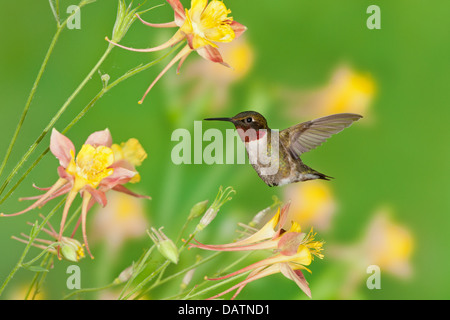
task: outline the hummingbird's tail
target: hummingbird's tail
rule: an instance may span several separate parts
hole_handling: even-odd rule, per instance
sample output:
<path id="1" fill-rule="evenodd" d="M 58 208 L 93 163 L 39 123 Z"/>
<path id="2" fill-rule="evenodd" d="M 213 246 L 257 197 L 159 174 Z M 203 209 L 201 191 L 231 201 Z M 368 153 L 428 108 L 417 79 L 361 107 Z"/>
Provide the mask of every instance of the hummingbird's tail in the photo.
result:
<path id="1" fill-rule="evenodd" d="M 315 171 L 314 174 L 315 175 L 317 176 L 317 179 L 327 180 L 328 181 L 335 178 L 332 177 L 324 174 L 323 174 L 319 172 Z"/>
<path id="2" fill-rule="evenodd" d="M 304 168 L 303 172 L 307 174 L 304 174 L 305 180 L 313 180 L 318 179 L 325 180 L 329 181 L 330 179 L 334 179 L 333 177 L 326 175 L 315 170 L 311 168 L 304 164 L 303 163 L 303 168 Z"/>

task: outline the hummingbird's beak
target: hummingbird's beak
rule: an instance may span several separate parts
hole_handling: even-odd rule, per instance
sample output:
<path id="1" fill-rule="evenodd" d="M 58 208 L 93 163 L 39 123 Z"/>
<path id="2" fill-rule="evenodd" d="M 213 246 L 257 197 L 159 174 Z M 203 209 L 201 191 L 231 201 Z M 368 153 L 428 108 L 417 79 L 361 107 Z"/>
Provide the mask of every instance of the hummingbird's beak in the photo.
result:
<path id="1" fill-rule="evenodd" d="M 234 120 L 231 118 L 207 118 L 203 120 L 212 121 L 227 121 L 231 122 Z"/>

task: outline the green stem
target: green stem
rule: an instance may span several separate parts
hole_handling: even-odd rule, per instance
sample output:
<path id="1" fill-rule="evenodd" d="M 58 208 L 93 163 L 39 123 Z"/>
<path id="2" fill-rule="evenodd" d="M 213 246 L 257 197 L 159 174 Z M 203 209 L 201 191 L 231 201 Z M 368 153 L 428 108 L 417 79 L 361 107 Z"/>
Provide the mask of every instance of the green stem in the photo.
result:
<path id="1" fill-rule="evenodd" d="M 191 221 L 191 219 L 187 219 L 183 225 L 180 231 L 176 241 L 175 243 L 179 243 L 179 242 L 187 227 Z"/>
<path id="2" fill-rule="evenodd" d="M 170 55 L 180 47 L 184 43 L 181 43 L 173 48 L 170 52 L 149 63 L 132 69 L 128 71 L 116 80 L 100 90 L 97 94 L 86 106 L 65 128 L 62 132 L 64 134 L 78 122 L 95 104 L 104 94 L 123 81 L 141 72 L 146 70 L 156 64 L 160 62 Z M 49 148 L 46 148 L 32 164 L 24 174 L 20 178 L 8 192 L 0 201 L 1 205 L 14 191 L 23 181 L 26 177 L 37 165 L 42 159 L 50 150 Z M 5 181 L 0 189 L 0 194 L 1 194 L 22 165 L 24 161 L 26 161 L 31 153 L 25 155 L 21 164 L 16 166 L 13 171 Z"/>
<path id="3" fill-rule="evenodd" d="M 45 254 L 51 253 L 47 251 L 50 249 L 52 249 L 56 246 L 60 244 L 57 242 L 50 244 L 45 250 L 43 250 L 34 258 L 27 262 L 23 263 L 22 262 L 22 267 L 26 267 L 25 268 L 31 265 L 37 261 Z"/>
<path id="4" fill-rule="evenodd" d="M 30 235 L 29 241 L 24 250 L 16 265 L 7 277 L 4 282 L 0 288 L 0 297 L 3 292 L 5 288 L 10 281 L 21 266 L 33 242 L 39 233 L 47 222 L 55 213 L 62 205 L 65 201 L 65 197 L 54 208 L 47 216 L 42 222 L 37 229 L 33 231 Z"/>

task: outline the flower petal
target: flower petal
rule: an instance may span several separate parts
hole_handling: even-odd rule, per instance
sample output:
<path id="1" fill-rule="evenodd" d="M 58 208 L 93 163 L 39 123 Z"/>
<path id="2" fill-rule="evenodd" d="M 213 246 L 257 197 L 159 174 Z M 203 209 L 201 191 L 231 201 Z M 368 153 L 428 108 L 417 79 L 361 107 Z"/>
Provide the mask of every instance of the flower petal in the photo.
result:
<path id="1" fill-rule="evenodd" d="M 217 45 L 206 38 L 201 36 L 196 33 L 194 33 L 192 37 L 192 39 L 191 43 L 189 43 L 191 48 L 196 49 L 202 48 L 202 47 L 206 46 L 217 47 Z"/>
<path id="2" fill-rule="evenodd" d="M 93 198 L 97 202 L 103 207 L 105 207 L 107 203 L 107 199 L 105 193 L 99 190 L 95 189 L 88 185 L 85 188 L 85 190 L 91 194 Z"/>
<path id="3" fill-rule="evenodd" d="M 287 218 L 290 205 L 291 202 L 289 201 L 286 205 L 285 204 L 281 210 L 278 225 L 278 229 L 275 233 L 273 237 L 274 239 L 279 237 L 282 231 L 282 227 L 283 227 L 285 223 Z"/>
<path id="4" fill-rule="evenodd" d="M 216 63 L 219 63 L 227 67 L 231 66 L 224 62 L 219 50 L 209 45 L 197 49 L 198 54 L 205 59 L 209 60 Z"/>
<path id="5" fill-rule="evenodd" d="M 74 177 L 67 172 L 63 166 L 59 166 L 57 169 L 58 174 L 60 177 L 61 178 L 69 181 L 73 181 L 74 179 Z"/>
<path id="6" fill-rule="evenodd" d="M 297 252 L 298 248 L 301 243 L 305 237 L 306 235 L 305 233 L 291 232 L 286 232 L 288 233 L 283 234 L 279 240 L 278 243 L 278 248 L 280 253 L 284 255 L 291 256 L 298 253 Z"/>
<path id="7" fill-rule="evenodd" d="M 171 6 L 174 11 L 174 20 L 177 26 L 181 27 L 181 26 L 186 18 L 185 11 L 183 6 L 179 0 L 167 0 L 167 1 Z"/>
<path id="8" fill-rule="evenodd" d="M 191 6 L 190 13 L 192 20 L 197 21 L 199 21 L 201 16 L 201 15 L 207 6 L 208 0 L 192 0 L 191 2 Z"/>
<path id="9" fill-rule="evenodd" d="M 117 167 L 116 169 L 115 167 L 113 173 L 109 176 L 103 179 L 100 183 L 100 188 L 103 190 L 108 190 L 113 188 L 118 185 L 127 183 L 130 180 L 137 174 L 137 172 L 126 169 L 122 167 Z"/>
<path id="10" fill-rule="evenodd" d="M 111 147 L 112 143 L 112 137 L 110 132 L 108 128 L 104 130 L 95 132 L 90 135 L 87 139 L 85 143 L 86 144 L 93 146 L 95 148 L 99 147 L 97 146 L 102 146 Z"/>
<path id="11" fill-rule="evenodd" d="M 212 0 L 206 7 L 206 1 L 195 1 L 198 2 L 204 2 L 198 4 L 199 7 L 203 5 L 204 10 L 202 10 L 202 18 L 201 22 L 205 29 L 212 29 L 218 26 L 218 22 L 223 22 L 227 20 L 227 16 L 232 11 L 228 9 L 222 1 Z M 197 20 L 193 18 L 194 21 L 198 21 Z M 198 10 L 192 10 L 197 11 Z"/>
<path id="12" fill-rule="evenodd" d="M 295 282 L 306 295 L 310 298 L 312 297 L 311 295 L 311 291 L 307 282 L 303 274 L 300 270 L 293 270 L 288 264 L 284 263 L 280 265 L 280 270 L 283 275 L 289 279 Z"/>
<path id="13" fill-rule="evenodd" d="M 247 29 L 247 27 L 235 21 L 232 21 L 230 25 L 233 30 L 235 34 L 235 39 L 237 38 L 244 33 Z"/>
<path id="14" fill-rule="evenodd" d="M 112 188 L 112 189 L 116 191 L 121 192 L 134 197 L 139 198 L 151 199 L 151 197 L 150 196 L 142 195 L 135 193 L 122 185 L 116 185 L 116 186 Z"/>
<path id="15" fill-rule="evenodd" d="M 68 166 L 71 160 L 71 151 L 75 152 L 75 148 L 71 140 L 53 128 L 50 141 L 50 149 L 51 151 L 59 161 L 61 166 L 65 168 Z"/>

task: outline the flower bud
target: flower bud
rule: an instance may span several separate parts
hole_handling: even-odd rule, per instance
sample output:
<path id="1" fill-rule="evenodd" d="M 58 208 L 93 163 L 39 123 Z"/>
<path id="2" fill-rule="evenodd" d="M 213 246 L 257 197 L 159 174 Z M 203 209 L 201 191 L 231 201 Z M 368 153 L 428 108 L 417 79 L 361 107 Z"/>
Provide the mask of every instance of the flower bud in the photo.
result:
<path id="1" fill-rule="evenodd" d="M 179 263 L 178 262 L 179 256 L 178 249 L 175 245 L 172 240 L 167 237 L 162 231 L 163 227 L 158 230 L 151 228 L 152 233 L 147 232 L 152 240 L 156 245 L 160 253 L 166 258 L 175 264 Z"/>
<path id="2" fill-rule="evenodd" d="M 108 83 L 110 79 L 110 78 L 109 74 L 101 74 L 101 80 L 102 82 L 104 87 L 107 87 Z"/>
<path id="3" fill-rule="evenodd" d="M 63 237 L 61 240 L 60 245 L 61 251 L 60 251 L 63 258 L 69 261 L 76 262 L 85 257 L 83 245 L 77 240 L 72 238 Z"/>
<path id="4" fill-rule="evenodd" d="M 131 265 L 122 271 L 119 275 L 114 281 L 114 283 L 118 284 L 126 282 L 132 277 L 134 270 L 134 265 Z"/>
<path id="5" fill-rule="evenodd" d="M 132 24 L 136 19 L 136 13 L 142 13 L 147 11 L 151 9 L 148 9 L 141 12 L 136 11 L 143 5 L 141 4 L 135 8 L 131 8 L 132 3 L 127 6 L 125 0 L 119 0 L 119 4 L 115 24 L 113 28 L 112 36 L 112 40 L 117 43 L 123 38 Z"/>
<path id="6" fill-rule="evenodd" d="M 209 200 L 205 200 L 196 204 L 191 208 L 190 213 L 188 217 L 188 220 L 191 220 L 204 214 L 207 208 L 207 207 Z"/>
<path id="7" fill-rule="evenodd" d="M 189 270 L 185 275 L 183 279 L 181 284 L 180 285 L 180 290 L 185 290 L 188 286 L 191 281 L 196 270 L 195 268 L 190 270 Z"/>

